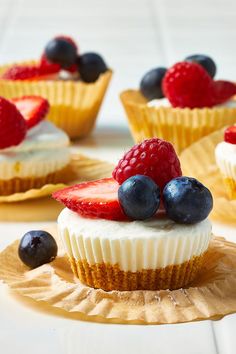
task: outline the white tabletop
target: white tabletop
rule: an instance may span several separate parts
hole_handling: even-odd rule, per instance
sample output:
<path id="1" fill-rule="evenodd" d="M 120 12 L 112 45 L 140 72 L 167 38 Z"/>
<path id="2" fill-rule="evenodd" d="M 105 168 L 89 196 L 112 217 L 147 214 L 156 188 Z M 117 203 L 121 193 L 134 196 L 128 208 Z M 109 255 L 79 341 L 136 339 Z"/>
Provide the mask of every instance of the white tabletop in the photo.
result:
<path id="1" fill-rule="evenodd" d="M 152 67 L 171 64 L 187 55 L 199 52 L 212 55 L 218 65 L 218 78 L 236 79 L 236 52 L 234 45 L 236 30 L 236 0 L 217 1 L 207 0 L 118 0 L 0 0 L 0 63 L 38 57 L 47 41 L 56 34 L 69 34 L 78 40 L 82 52 L 87 51 L 101 52 L 115 72 L 113 80 L 98 119 L 98 128 L 93 136 L 79 143 L 80 151 L 89 155 L 115 162 L 119 157 L 132 143 L 123 111 L 118 98 L 118 93 L 123 89 L 137 86 L 142 75 Z M 235 335 L 236 323 L 236 315 L 230 315 L 218 321 L 206 321 L 175 325 L 149 326 L 119 325 L 101 324 L 71 319 L 51 314 L 49 310 L 39 311 L 36 305 L 23 301 L 9 292 L 5 285 L 0 285 L 0 353 L 7 354 L 50 354 L 75 354 L 117 354 L 121 353 L 138 354 L 151 353 L 166 354 L 231 354 L 235 353 L 236 341 Z M 49 223 L 0 223 L 0 249 L 4 248 L 15 239 L 20 238 L 27 230 L 47 227 Z M 214 223 L 214 232 L 232 241 L 236 239 L 236 228 Z"/>

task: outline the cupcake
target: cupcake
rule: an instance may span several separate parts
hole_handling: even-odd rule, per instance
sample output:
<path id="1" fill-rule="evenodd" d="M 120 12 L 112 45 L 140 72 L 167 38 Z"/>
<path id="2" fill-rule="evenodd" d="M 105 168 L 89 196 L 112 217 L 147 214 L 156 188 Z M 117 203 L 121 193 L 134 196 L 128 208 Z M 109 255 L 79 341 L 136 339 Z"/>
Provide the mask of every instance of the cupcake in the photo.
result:
<path id="1" fill-rule="evenodd" d="M 236 108 L 236 102 L 233 97 L 236 93 L 236 84 L 225 81 L 214 81 L 213 78 L 216 72 L 216 66 L 212 59 L 206 56 L 201 55 L 197 55 L 186 58 L 184 62 L 177 63 L 168 70 L 162 67 L 154 69 L 145 74 L 140 85 L 140 90 L 128 90 L 121 93 L 121 100 L 125 109 L 131 131 L 135 141 L 139 142 L 146 138 L 159 137 L 172 142 L 179 153 L 188 146 L 202 137 L 227 125 L 233 124 L 235 120 Z"/>
<path id="2" fill-rule="evenodd" d="M 25 96 L 25 97 L 13 99 L 11 102 L 3 98 L 0 98 L 0 195 L 8 195 L 19 192 L 24 192 L 33 188 L 41 188 L 44 184 L 62 182 L 66 180 L 65 176 L 70 162 L 69 139 L 65 133 L 53 125 L 51 122 L 44 120 L 49 107 L 48 101 L 38 96 Z"/>
<path id="3" fill-rule="evenodd" d="M 79 138 L 88 135 L 92 130 L 95 124 L 96 118 L 108 86 L 112 73 L 107 67 L 102 57 L 95 53 L 78 54 L 78 48 L 75 42 L 71 38 L 63 36 L 58 36 L 50 41 L 46 46 L 43 54 L 40 60 L 36 61 L 30 61 L 14 64 L 0 66 L 0 95 L 6 98 L 19 97 L 23 95 L 39 95 L 49 100 L 51 108 L 47 118 L 60 128 L 64 130 L 71 138 Z"/>
<path id="4" fill-rule="evenodd" d="M 175 289 L 187 286 L 196 278 L 206 254 L 211 236 L 211 224 L 207 217 L 212 208 L 212 196 L 208 189 L 195 179 L 181 176 L 181 170 L 178 158 L 171 144 L 160 139 L 153 138 L 133 147 L 120 161 L 113 172 L 113 178 L 107 178 L 95 181 L 82 183 L 56 192 L 52 196 L 66 206 L 58 218 L 58 228 L 74 274 L 82 282 L 93 288 L 100 288 L 107 291 L 116 290 L 142 290 Z"/>
<path id="5" fill-rule="evenodd" d="M 236 199 L 236 125 L 229 127 L 225 130 L 224 137 L 224 141 L 220 142 L 216 147 L 215 151 L 215 155 L 216 161 L 223 178 L 224 183 L 226 187 L 227 192 L 230 199 Z"/>

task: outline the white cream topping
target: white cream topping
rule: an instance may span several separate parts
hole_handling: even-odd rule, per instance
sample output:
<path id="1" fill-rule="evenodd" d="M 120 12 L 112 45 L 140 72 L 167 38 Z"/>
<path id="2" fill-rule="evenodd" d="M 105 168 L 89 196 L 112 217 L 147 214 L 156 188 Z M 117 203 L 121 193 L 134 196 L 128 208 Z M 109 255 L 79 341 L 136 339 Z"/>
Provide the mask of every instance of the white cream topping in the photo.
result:
<path id="1" fill-rule="evenodd" d="M 69 139 L 66 134 L 51 123 L 47 121 L 43 121 L 28 131 L 26 136 L 22 143 L 16 146 L 0 150 L 0 178 L 5 180 L 17 177 L 22 177 L 20 178 L 45 176 L 48 174 L 61 169 L 65 167 L 70 162 Z"/>
<path id="2" fill-rule="evenodd" d="M 165 98 L 155 99 L 150 101 L 146 104 L 150 107 L 172 107 L 172 106 L 168 99 L 164 97 Z M 235 99 L 231 99 L 221 104 L 215 106 L 215 107 L 224 108 L 222 107 L 231 108 L 236 108 L 236 101 Z"/>
<path id="3" fill-rule="evenodd" d="M 126 270 L 135 271 L 143 269 L 151 269 L 162 268 L 168 265 L 175 264 L 180 264 L 188 260 L 205 252 L 208 246 L 211 235 L 211 224 L 208 219 L 193 225 L 188 225 L 178 224 L 166 218 L 160 219 L 151 219 L 144 221 L 138 221 L 124 222 L 84 218 L 66 208 L 65 208 L 58 217 L 58 228 L 68 254 L 78 260 L 87 260 L 89 264 L 102 263 L 118 264 L 121 270 Z"/>
<path id="4" fill-rule="evenodd" d="M 227 177 L 232 178 L 236 181 L 236 144 L 233 144 L 223 141 L 217 145 L 215 151 L 215 156 L 217 164 L 223 175 Z"/>

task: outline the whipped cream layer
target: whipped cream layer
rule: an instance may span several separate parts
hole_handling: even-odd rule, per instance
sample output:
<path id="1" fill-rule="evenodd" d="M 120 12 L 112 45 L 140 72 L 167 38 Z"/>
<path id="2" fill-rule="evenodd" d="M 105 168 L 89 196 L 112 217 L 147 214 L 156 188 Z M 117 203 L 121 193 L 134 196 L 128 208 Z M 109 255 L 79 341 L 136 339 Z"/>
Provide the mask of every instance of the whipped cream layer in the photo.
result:
<path id="1" fill-rule="evenodd" d="M 165 98 L 155 99 L 150 101 L 146 104 L 150 107 L 172 107 L 172 106 L 168 99 L 164 97 Z M 229 108 L 236 108 L 236 101 L 235 99 L 231 99 L 221 104 L 215 106 L 213 107 L 224 108 L 222 107 Z"/>
<path id="2" fill-rule="evenodd" d="M 29 130 L 24 140 L 19 145 L 0 150 L 0 179 L 6 180 L 18 177 L 22 178 L 33 177 L 38 177 L 45 176 L 56 171 L 63 169 L 70 162 L 69 140 L 66 134 L 51 123 L 47 121 L 43 121 Z"/>
<path id="3" fill-rule="evenodd" d="M 226 177 L 234 179 L 236 182 L 236 144 L 233 144 L 223 141 L 217 145 L 215 150 L 215 154 L 216 162 L 222 174 Z"/>
<path id="4" fill-rule="evenodd" d="M 74 257 L 77 261 L 86 260 L 91 265 L 98 263 L 118 264 L 120 269 L 126 271 L 138 271 L 144 269 L 152 269 L 163 268 L 169 265 L 180 264 L 204 253 L 208 247 L 211 236 L 211 224 L 208 219 L 193 225 L 178 224 L 166 218 L 159 219 L 155 218 L 143 221 L 120 222 L 101 219 L 94 219 L 84 218 L 66 208 L 65 208 L 58 217 L 58 228 L 67 253 L 70 257 Z"/>

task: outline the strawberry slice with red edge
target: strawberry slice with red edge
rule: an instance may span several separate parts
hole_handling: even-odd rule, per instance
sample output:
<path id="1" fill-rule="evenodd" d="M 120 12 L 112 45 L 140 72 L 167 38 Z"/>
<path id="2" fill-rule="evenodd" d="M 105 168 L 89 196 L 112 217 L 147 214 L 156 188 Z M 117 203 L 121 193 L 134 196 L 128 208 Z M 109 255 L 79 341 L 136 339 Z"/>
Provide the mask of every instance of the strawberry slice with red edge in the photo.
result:
<path id="1" fill-rule="evenodd" d="M 111 220 L 128 220 L 124 213 L 120 205 L 118 198 L 118 192 L 119 184 L 112 178 L 106 178 L 90 182 L 86 182 L 69 187 L 66 188 L 53 193 L 53 198 L 64 204 L 68 208 L 73 211 L 85 217 L 92 218 L 101 218 Z"/>
<path id="2" fill-rule="evenodd" d="M 49 108 L 49 104 L 47 100 L 39 96 L 22 96 L 24 97 L 11 99 L 11 101 L 22 115 L 24 118 L 26 122 L 28 130 L 34 126 L 44 119 L 48 112 Z"/>
<path id="3" fill-rule="evenodd" d="M 213 87 L 215 104 L 220 104 L 226 101 L 236 94 L 236 85 L 232 82 L 222 80 L 218 80 L 213 82 Z"/>
<path id="4" fill-rule="evenodd" d="M 45 58 L 43 58 L 38 65 L 14 65 L 4 72 L 1 78 L 7 80 L 38 80 L 51 80 L 56 79 L 60 68 L 58 65 L 52 64 L 48 62 L 47 63 Z"/>

